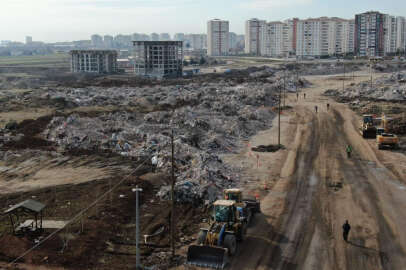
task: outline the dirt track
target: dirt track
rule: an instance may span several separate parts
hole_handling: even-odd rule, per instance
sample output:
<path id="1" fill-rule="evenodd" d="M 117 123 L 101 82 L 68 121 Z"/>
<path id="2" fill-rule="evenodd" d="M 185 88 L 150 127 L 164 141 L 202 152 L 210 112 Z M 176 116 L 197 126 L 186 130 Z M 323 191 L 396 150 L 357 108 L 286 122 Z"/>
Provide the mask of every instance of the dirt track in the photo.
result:
<path id="1" fill-rule="evenodd" d="M 358 132 L 358 117 L 344 105 L 336 103 L 321 96 L 322 91 L 342 82 L 332 80 L 327 77 L 315 76 L 306 78 L 314 83 L 313 87 L 306 90 L 307 96 L 305 101 L 302 95 L 298 103 L 295 96 L 290 96 L 289 103 L 295 108 L 283 118 L 286 124 L 282 131 L 282 143 L 288 146 L 284 152 L 261 155 L 261 161 L 266 168 L 280 168 L 280 178 L 271 182 L 272 189 L 261 201 L 262 213 L 256 216 L 256 220 L 249 230 L 244 245 L 232 262 L 230 269 L 403 269 L 405 263 L 406 233 L 402 230 L 406 225 L 406 200 L 405 171 L 406 158 L 403 154 L 378 151 L 374 143 L 363 139 Z M 352 226 L 348 243 L 343 242 L 341 226 L 347 218 Z M 355 148 L 351 160 L 346 157 L 345 148 L 349 143 Z M 262 186 L 261 169 L 250 169 L 251 174 L 256 174 Z M 269 138 L 275 138 L 275 130 L 269 132 Z M 332 105 L 329 111 L 325 110 L 327 101 Z M 320 109 L 316 115 L 314 105 Z M 244 155 L 247 160 L 253 160 L 248 155 Z"/>

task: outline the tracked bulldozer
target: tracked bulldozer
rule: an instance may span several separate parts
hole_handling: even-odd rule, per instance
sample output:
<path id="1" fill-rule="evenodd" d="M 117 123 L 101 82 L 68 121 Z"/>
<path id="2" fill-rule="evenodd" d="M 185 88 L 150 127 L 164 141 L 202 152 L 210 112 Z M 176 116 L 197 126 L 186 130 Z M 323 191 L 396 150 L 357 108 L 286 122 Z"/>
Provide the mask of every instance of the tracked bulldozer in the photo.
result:
<path id="1" fill-rule="evenodd" d="M 236 253 L 238 242 L 242 241 L 246 232 L 244 217 L 241 217 L 237 208 L 236 202 L 231 200 L 218 200 L 213 205 L 213 209 L 208 228 L 201 229 L 198 236 L 197 244 L 189 246 L 187 256 L 187 264 L 203 267 L 218 269 L 224 269 L 230 260 L 230 256 L 232 256 Z"/>

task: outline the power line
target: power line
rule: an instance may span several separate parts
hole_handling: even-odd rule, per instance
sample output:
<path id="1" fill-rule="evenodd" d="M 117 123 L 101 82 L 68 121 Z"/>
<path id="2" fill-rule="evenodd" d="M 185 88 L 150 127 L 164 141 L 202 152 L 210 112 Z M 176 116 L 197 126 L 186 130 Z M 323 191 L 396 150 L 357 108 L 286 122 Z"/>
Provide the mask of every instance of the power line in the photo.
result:
<path id="1" fill-rule="evenodd" d="M 61 228 L 58 229 L 46 237 L 31 248 L 26 251 L 23 253 L 18 257 L 9 263 L 9 267 L 10 266 L 15 263 L 22 258 L 32 251 L 37 248 L 46 241 L 64 229 L 64 228 L 72 223 L 100 201 L 102 199 L 109 194 L 126 180 L 131 176 L 143 165 L 151 158 L 151 156 L 147 158 L 139 165 L 137 167 L 134 171 L 125 177 L 116 184 L 109 190 L 107 191 L 103 194 L 87 207 L 81 211 L 77 214 L 71 219 Z"/>

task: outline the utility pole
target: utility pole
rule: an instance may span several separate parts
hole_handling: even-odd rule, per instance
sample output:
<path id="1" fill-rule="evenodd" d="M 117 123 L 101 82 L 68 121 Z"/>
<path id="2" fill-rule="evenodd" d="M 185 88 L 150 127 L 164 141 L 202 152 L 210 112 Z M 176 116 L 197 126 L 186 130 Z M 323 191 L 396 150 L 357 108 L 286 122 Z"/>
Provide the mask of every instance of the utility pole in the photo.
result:
<path id="1" fill-rule="evenodd" d="M 143 192 L 141 188 L 138 188 L 138 184 L 135 189 L 132 189 L 133 192 L 136 192 L 136 270 L 140 270 L 141 269 L 140 260 L 139 241 L 139 224 L 140 226 L 139 219 L 139 192 Z"/>
<path id="2" fill-rule="evenodd" d="M 344 58 L 343 59 L 343 69 L 344 73 L 343 82 L 343 93 L 345 89 L 345 84 L 346 74 Z"/>
<path id="3" fill-rule="evenodd" d="M 286 108 L 286 65 L 284 68 L 284 90 L 283 90 L 284 92 L 283 107 Z"/>
<path id="4" fill-rule="evenodd" d="M 172 128 L 171 137 L 171 162 L 172 166 L 171 171 L 172 180 L 171 191 L 171 246 L 172 258 L 174 258 L 175 254 L 175 238 L 174 240 L 175 234 L 175 218 L 174 214 L 175 208 L 175 203 L 174 192 L 175 184 L 174 165 L 174 131 Z"/>
<path id="5" fill-rule="evenodd" d="M 372 79 L 373 81 L 372 76 L 372 62 L 370 59 L 370 87 L 372 91 Z"/>
<path id="6" fill-rule="evenodd" d="M 278 117 L 278 148 L 280 148 L 280 138 L 281 130 L 280 125 L 281 111 L 281 107 L 282 91 L 282 87 L 279 87 L 279 100 Z"/>

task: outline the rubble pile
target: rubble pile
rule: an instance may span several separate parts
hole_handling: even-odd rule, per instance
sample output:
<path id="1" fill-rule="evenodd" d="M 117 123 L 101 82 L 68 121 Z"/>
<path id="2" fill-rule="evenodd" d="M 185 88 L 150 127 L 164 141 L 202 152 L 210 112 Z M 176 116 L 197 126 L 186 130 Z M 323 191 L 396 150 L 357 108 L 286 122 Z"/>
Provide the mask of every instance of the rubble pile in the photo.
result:
<path id="1" fill-rule="evenodd" d="M 398 72 L 387 75 L 372 82 L 372 88 L 370 82 L 362 82 L 358 84 L 352 85 L 346 88 L 344 92 L 342 90 L 330 89 L 325 92 L 326 95 L 334 96 L 341 100 L 370 99 L 374 100 L 395 101 L 406 101 L 406 71 L 401 71 L 403 72 Z"/>
<path id="2" fill-rule="evenodd" d="M 342 62 L 328 63 L 322 63 L 324 62 L 317 63 L 316 61 L 313 63 L 295 63 L 297 62 L 287 64 L 288 69 L 292 71 L 296 71 L 298 67 L 299 76 L 310 75 L 324 75 L 339 74 L 344 72 L 344 68 Z M 350 64 L 346 63 L 345 70 L 347 72 L 359 71 L 363 68 L 363 64 Z"/>
<path id="3" fill-rule="evenodd" d="M 226 187 L 235 185 L 239 180 L 239 170 L 224 164 L 219 154 L 238 151 L 240 140 L 252 136 L 260 130 L 270 128 L 274 115 L 270 107 L 277 103 L 280 81 L 266 83 L 246 83 L 234 86 L 225 82 L 211 83 L 201 86 L 193 84 L 180 87 L 158 87 L 146 88 L 72 89 L 64 92 L 56 90 L 48 91 L 45 95 L 62 97 L 68 102 L 73 102 L 81 106 L 100 106 L 113 105 L 152 106 L 158 110 L 146 113 L 130 111 L 121 111 L 105 113 L 92 116 L 84 116 L 74 113 L 67 116 L 55 116 L 41 134 L 45 139 L 64 149 L 108 150 L 126 157 L 155 157 L 157 168 L 162 171 L 171 172 L 171 129 L 174 130 L 177 187 L 177 200 L 184 202 L 194 202 L 215 197 L 207 193 L 209 189 L 221 190 Z M 168 198 L 169 187 L 163 187 L 158 195 L 162 198 Z"/>

